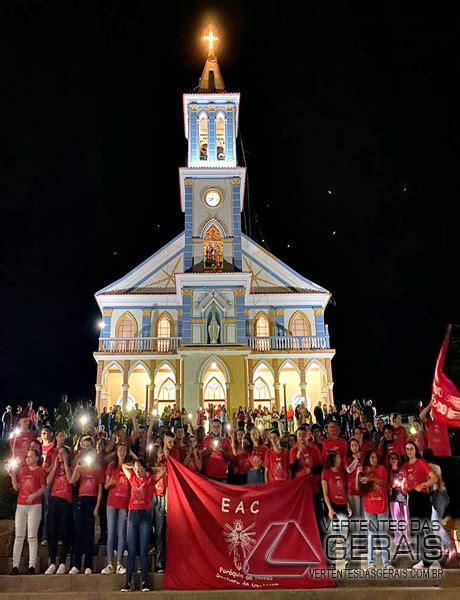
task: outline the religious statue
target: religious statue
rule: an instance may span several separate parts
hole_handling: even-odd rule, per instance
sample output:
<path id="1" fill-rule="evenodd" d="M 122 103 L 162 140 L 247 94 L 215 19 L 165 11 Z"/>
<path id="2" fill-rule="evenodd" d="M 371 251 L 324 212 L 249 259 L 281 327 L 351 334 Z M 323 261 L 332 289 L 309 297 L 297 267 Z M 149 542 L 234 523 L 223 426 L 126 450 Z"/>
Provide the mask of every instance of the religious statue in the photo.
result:
<path id="1" fill-rule="evenodd" d="M 211 344 L 215 344 L 218 343 L 218 338 L 220 330 L 220 326 L 216 318 L 215 310 L 213 310 L 212 315 L 210 322 L 208 326 L 208 331 L 210 342 Z"/>

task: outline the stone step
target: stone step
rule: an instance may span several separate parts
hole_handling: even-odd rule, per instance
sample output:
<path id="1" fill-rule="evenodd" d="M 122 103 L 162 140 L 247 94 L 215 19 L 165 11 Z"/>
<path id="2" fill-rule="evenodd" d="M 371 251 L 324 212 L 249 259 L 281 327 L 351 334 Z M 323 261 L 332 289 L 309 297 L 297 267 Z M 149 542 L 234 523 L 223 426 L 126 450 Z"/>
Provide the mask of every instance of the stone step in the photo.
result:
<path id="1" fill-rule="evenodd" d="M 224 590 L 202 591 L 167 591 L 155 590 L 155 600 L 295 600 L 320 600 L 349 600 L 351 593 L 354 600 L 374 600 L 391 596 L 391 600 L 405 600 L 420 591 L 423 595 L 423 600 L 458 600 L 458 590 L 454 588 L 446 588 L 440 592 L 439 588 L 397 588 L 369 585 L 368 587 L 352 588 L 344 588 L 284 590 Z M 94 591 L 85 592 L 84 596 L 78 591 L 61 591 L 53 594 L 53 600 L 100 600 L 126 600 L 126 594 L 120 592 Z M 0 592 L 0 600 L 5 600 L 17 597 L 21 600 L 44 600 L 48 597 L 46 592 L 22 592 L 18 593 L 12 592 Z M 146 597 L 141 591 L 132 591 L 128 598 L 132 600 L 140 600 Z"/>
<path id="2" fill-rule="evenodd" d="M 105 556 L 95 556 L 93 559 L 93 572 L 98 573 L 106 566 L 107 560 Z M 12 568 L 12 558 L 0 558 L 0 574 L 8 575 Z M 38 558 L 37 567 L 39 573 L 44 574 L 49 564 L 48 556 L 46 555 Z M 19 567 L 20 573 L 26 573 L 29 566 L 29 563 L 27 555 L 21 557 Z M 71 559 L 68 555 L 66 562 L 67 571 L 70 569 Z M 123 557 L 122 564 L 126 567 L 127 557 Z M 151 569 L 152 564 L 149 556 L 149 569 Z"/>

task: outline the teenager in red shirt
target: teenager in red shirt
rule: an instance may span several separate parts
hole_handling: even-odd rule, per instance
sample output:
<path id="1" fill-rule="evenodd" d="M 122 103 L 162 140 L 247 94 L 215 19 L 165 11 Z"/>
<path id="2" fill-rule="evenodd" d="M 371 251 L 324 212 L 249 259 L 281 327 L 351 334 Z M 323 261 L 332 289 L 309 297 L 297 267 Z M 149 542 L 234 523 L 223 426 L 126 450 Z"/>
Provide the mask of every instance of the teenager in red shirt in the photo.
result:
<path id="1" fill-rule="evenodd" d="M 265 454 L 265 479 L 266 483 L 270 483 L 278 481 L 286 481 L 291 478 L 290 465 L 290 456 L 288 451 L 280 446 L 280 432 L 276 429 L 272 429 L 269 433 L 269 437 L 271 445 L 271 449 L 268 449 Z"/>
<path id="2" fill-rule="evenodd" d="M 356 476 L 359 469 L 363 464 L 364 458 L 359 441 L 354 437 L 350 439 L 348 451 L 344 463 L 347 480 L 347 490 L 349 503 L 352 509 L 353 519 L 361 519 L 363 516 L 363 498 L 362 494 L 357 486 L 357 478 Z"/>
<path id="3" fill-rule="evenodd" d="M 232 444 L 234 456 L 230 464 L 231 481 L 229 483 L 240 485 L 247 483 L 247 474 L 250 468 L 249 455 L 249 450 L 250 446 L 249 441 L 245 438 L 245 433 L 243 429 L 237 429 L 232 439 Z"/>
<path id="4" fill-rule="evenodd" d="M 47 478 L 47 484 L 50 490 L 49 510 L 48 519 L 48 544 L 50 565 L 44 574 L 51 575 L 57 572 L 59 574 L 65 574 L 66 570 L 65 564 L 70 547 L 71 540 L 72 516 L 72 493 L 70 459 L 70 449 L 66 446 L 61 446 L 58 451 L 55 459 Z M 59 565 L 56 570 L 56 563 L 58 540 L 62 543 L 59 555 Z"/>
<path id="5" fill-rule="evenodd" d="M 393 425 L 386 424 L 383 429 L 383 436 L 381 440 L 377 451 L 382 463 L 386 464 L 388 460 L 388 456 L 390 452 L 396 452 L 401 458 L 404 454 L 404 446 L 399 440 L 395 438 Z"/>
<path id="6" fill-rule="evenodd" d="M 405 442 L 408 438 L 408 433 L 406 429 L 402 424 L 402 418 L 400 413 L 394 413 L 392 417 L 392 422 L 394 433 L 394 438 L 404 447 Z"/>
<path id="7" fill-rule="evenodd" d="M 376 562 L 376 540 L 375 536 L 386 532 L 388 520 L 388 503 L 387 486 L 388 476 L 386 468 L 378 463 L 378 455 L 375 450 L 371 450 L 366 455 L 364 462 L 362 474 L 358 469 L 357 476 L 357 485 L 363 486 L 364 496 L 364 515 L 368 524 L 368 564 L 369 568 L 375 568 Z M 382 560 L 384 568 L 390 566 L 390 557 L 388 548 L 382 548 Z"/>
<path id="8" fill-rule="evenodd" d="M 408 440 L 405 445 L 407 461 L 402 468 L 402 473 L 405 475 L 408 494 L 408 506 L 411 523 L 411 526 L 416 525 L 415 534 L 419 539 L 420 560 L 412 567 L 415 569 L 428 568 L 432 562 L 426 558 L 424 550 L 425 547 L 423 541 L 426 535 L 431 533 L 431 521 L 432 507 L 429 494 L 430 488 L 437 483 L 437 477 L 427 462 L 422 459 L 414 442 Z"/>
<path id="9" fill-rule="evenodd" d="M 122 468 L 131 485 L 130 499 L 128 506 L 128 554 L 126 582 L 121 591 L 130 592 L 137 554 L 139 553 L 141 573 L 141 591 L 150 591 L 148 585 L 148 548 L 152 524 L 152 517 L 151 508 L 157 480 L 165 475 L 165 469 L 161 467 L 155 467 L 147 472 L 144 465 L 140 460 L 136 460 L 132 468 L 123 463 Z"/>
<path id="10" fill-rule="evenodd" d="M 250 467 L 247 476 L 247 480 L 248 484 L 255 484 L 264 483 L 265 479 L 265 455 L 267 451 L 267 446 L 264 445 L 263 440 L 258 427 L 253 427 L 250 432 L 250 442 L 248 456 Z"/>
<path id="11" fill-rule="evenodd" d="M 210 434 L 205 437 L 203 443 L 203 474 L 209 478 L 226 484 L 229 463 L 233 457 L 232 447 L 229 438 L 221 436 L 221 422 L 217 419 L 213 419 L 210 428 Z"/>
<path id="12" fill-rule="evenodd" d="M 364 439 L 364 432 L 362 427 L 358 426 L 353 428 L 352 437 L 358 441 L 362 455 L 364 456 L 368 451 L 374 449 L 372 442 L 368 440 Z"/>
<path id="13" fill-rule="evenodd" d="M 113 561 L 115 541 L 117 539 L 117 561 L 116 574 L 126 574 L 126 570 L 122 563 L 126 540 L 127 516 L 127 512 L 130 494 L 130 485 L 126 476 L 123 471 L 122 466 L 126 461 L 128 451 L 126 443 L 120 442 L 116 448 L 116 455 L 106 469 L 104 488 L 108 490 L 106 511 L 107 517 L 107 565 L 101 572 L 108 575 L 114 573 Z"/>
<path id="14" fill-rule="evenodd" d="M 427 407 L 423 408 L 419 416 L 425 428 L 427 447 L 431 449 L 433 453 L 436 457 L 452 456 L 447 426 L 432 419 L 430 415 L 431 406 L 433 405 L 431 400 Z"/>
<path id="15" fill-rule="evenodd" d="M 30 447 L 31 442 L 35 440 L 36 436 L 29 428 L 29 419 L 26 412 L 22 412 L 18 421 L 18 428 L 13 431 L 13 435 L 10 441 L 10 445 L 12 453 L 12 457 L 18 459 L 22 465 Z"/>
<path id="16" fill-rule="evenodd" d="M 42 512 L 42 498 L 46 485 L 46 475 L 44 469 L 38 465 L 39 455 L 36 450 L 28 450 L 25 459 L 25 463 L 17 474 L 17 466 L 13 467 L 10 474 L 13 487 L 18 493 L 17 505 L 15 516 L 15 538 L 13 550 L 13 567 L 10 575 L 17 575 L 25 538 L 27 530 L 29 553 L 29 567 L 28 574 L 35 574 L 38 550 L 38 529 L 40 524 Z"/>
<path id="17" fill-rule="evenodd" d="M 327 431 L 328 435 L 327 439 L 323 442 L 322 451 L 323 458 L 326 457 L 329 451 L 333 451 L 338 452 L 341 456 L 342 462 L 345 457 L 347 453 L 348 448 L 348 444 L 346 440 L 340 436 L 340 427 L 338 423 L 334 421 L 332 421 L 327 424 Z"/>
<path id="18" fill-rule="evenodd" d="M 331 450 L 327 455 L 324 462 L 324 468 L 321 476 L 321 480 L 324 500 L 327 508 L 327 515 L 330 521 L 329 527 L 330 529 L 332 520 L 346 521 L 347 524 L 352 513 L 348 500 L 345 474 L 342 468 L 342 461 L 340 453 Z M 331 568 L 335 568 L 335 557 L 336 541 L 334 536 L 329 542 L 328 553 L 327 560 Z M 348 568 L 350 557 L 350 539 L 348 526 L 345 526 L 341 532 L 346 537 L 345 568 Z"/>
<path id="19" fill-rule="evenodd" d="M 201 452 L 197 446 L 197 439 L 195 435 L 191 434 L 188 438 L 185 457 L 184 456 L 183 464 L 192 471 L 196 473 L 200 473 L 202 468 L 202 459 Z"/>
<path id="20" fill-rule="evenodd" d="M 160 573 L 164 572 L 165 552 L 166 537 L 165 532 L 166 508 L 167 470 L 166 456 L 160 444 L 154 444 L 149 459 L 149 464 L 154 468 L 161 467 L 165 470 L 164 475 L 159 477 L 155 484 L 155 491 L 152 504 L 155 552 L 155 571 Z M 173 439 L 165 436 L 165 440 L 173 441 Z M 173 448 L 174 452 L 178 452 L 178 448 Z"/>
<path id="21" fill-rule="evenodd" d="M 82 555 L 85 554 L 84 571 L 86 575 L 92 574 L 93 562 L 95 517 L 97 516 L 102 495 L 102 487 L 104 479 L 104 474 L 98 462 L 94 447 L 82 451 L 72 475 L 71 481 L 73 485 L 79 484 L 78 497 L 74 507 L 74 525 L 75 525 L 73 564 L 69 574 L 78 574 L 82 565 Z"/>

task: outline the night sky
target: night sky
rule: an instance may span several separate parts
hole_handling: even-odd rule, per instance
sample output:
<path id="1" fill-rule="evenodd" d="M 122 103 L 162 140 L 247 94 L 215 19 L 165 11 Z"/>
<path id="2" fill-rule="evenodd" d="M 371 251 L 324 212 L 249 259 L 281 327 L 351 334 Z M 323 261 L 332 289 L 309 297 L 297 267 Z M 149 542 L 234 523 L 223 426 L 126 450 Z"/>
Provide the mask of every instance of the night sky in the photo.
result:
<path id="1" fill-rule="evenodd" d="M 185 165 L 186 143 L 183 130 L 182 93 L 195 88 L 207 54 L 200 37 L 211 20 L 220 38 L 216 51 L 228 91 L 241 91 L 240 131 L 249 175 L 249 190 L 243 218 L 244 230 L 304 276 L 332 291 L 334 302 L 325 313 L 336 352 L 333 364 L 336 403 L 370 396 L 382 411 L 407 398 L 429 398 L 434 362 L 448 323 L 458 321 L 460 256 L 458 248 L 459 99 L 457 90 L 459 69 L 458 14 L 432 3 L 425 11 L 422 3 L 246 1 L 218 2 L 170 2 L 170 10 L 151 0 L 122 2 L 18 1 L 1 3 L 0 128 L 2 231 L 0 238 L 2 304 L 0 406 L 27 402 L 55 404 L 64 391 L 74 400 L 94 395 L 98 310 L 93 294 L 130 270 L 183 230 L 177 168 Z"/>

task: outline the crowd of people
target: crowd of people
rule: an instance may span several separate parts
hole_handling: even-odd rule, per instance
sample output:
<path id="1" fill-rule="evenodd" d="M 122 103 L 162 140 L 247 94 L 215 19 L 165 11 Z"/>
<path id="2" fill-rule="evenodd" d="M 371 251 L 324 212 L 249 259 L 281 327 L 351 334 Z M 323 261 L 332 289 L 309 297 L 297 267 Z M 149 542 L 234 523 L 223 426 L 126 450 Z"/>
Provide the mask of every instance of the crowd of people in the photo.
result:
<path id="1" fill-rule="evenodd" d="M 442 519 L 449 500 L 436 457 L 451 455 L 447 428 L 430 418 L 430 405 L 424 408 L 407 429 L 402 423 L 400 414 L 394 413 L 389 422 L 377 417 L 371 400 L 338 410 L 317 405 L 311 414 L 303 405 L 280 412 L 260 407 L 249 411 L 240 406 L 230 418 L 223 404 L 198 410 L 194 416 L 173 405 L 159 413 L 155 409 L 149 416 L 135 406 L 124 416 L 119 406 L 98 414 L 91 402 L 72 408 L 66 396 L 51 417 L 43 406 L 35 413 L 32 402 L 13 415 L 9 406 L 3 416 L 3 434 L 10 446 L 10 456 L 6 466 L 17 494 L 12 575 L 17 575 L 26 535 L 29 549 L 29 574 L 37 573 L 38 543 L 48 546 L 49 564 L 45 574 L 66 574 L 67 555 L 71 555 L 70 574 L 92 574 L 96 518 L 99 517 L 99 545 L 106 545 L 107 555 L 103 574 L 119 573 L 127 577 L 122 591 L 130 591 L 137 555 L 140 563 L 142 590 L 148 591 L 149 554 L 156 571 L 163 572 L 165 567 L 165 539 L 168 456 L 195 472 L 222 483 L 262 485 L 302 477 L 309 479 L 320 534 L 325 540 L 328 524 L 337 520 L 368 521 L 368 568 L 376 567 L 376 548 L 374 537 L 380 525 L 390 518 L 399 524 L 394 534 L 394 544 L 411 539 L 411 522 L 415 518 L 431 523 Z M 442 550 L 446 558 L 453 554 L 450 538 L 441 527 Z M 424 568 L 432 563 L 422 551 L 413 568 Z M 381 550 L 382 566 L 390 566 L 390 555 L 388 548 Z M 330 566 L 335 566 L 335 545 L 327 555 Z M 346 565 L 350 565 L 349 534 L 346 540 Z M 426 537 L 427 531 L 424 527 L 417 535 Z M 126 568 L 122 562 L 127 550 Z"/>

